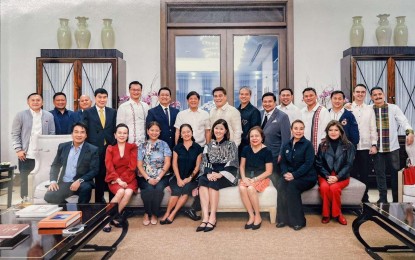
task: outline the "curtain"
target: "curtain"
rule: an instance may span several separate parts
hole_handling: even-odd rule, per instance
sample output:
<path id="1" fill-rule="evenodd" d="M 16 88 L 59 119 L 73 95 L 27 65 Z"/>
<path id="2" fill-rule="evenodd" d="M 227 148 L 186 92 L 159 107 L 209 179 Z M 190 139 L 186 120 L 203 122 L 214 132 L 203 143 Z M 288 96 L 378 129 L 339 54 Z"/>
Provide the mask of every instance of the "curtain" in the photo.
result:
<path id="1" fill-rule="evenodd" d="M 189 73 L 177 73 L 176 92 L 176 100 L 180 102 L 181 106 L 182 111 L 183 110 L 188 108 L 187 100 L 186 97 L 188 93 L 189 77 Z"/>
<path id="2" fill-rule="evenodd" d="M 368 88 L 368 93 L 367 93 L 365 102 L 368 104 L 372 104 L 370 97 L 370 89 L 376 86 L 381 87 L 385 94 L 385 98 L 387 95 L 387 60 L 373 60 L 371 61 L 357 61 L 357 65 L 356 82 L 357 84 L 361 83 L 365 84 Z"/>
<path id="3" fill-rule="evenodd" d="M 395 104 L 399 106 L 404 113 L 412 127 L 415 127 L 415 61 L 411 60 L 403 60 L 399 61 L 396 61 L 395 70 Z M 400 126 L 399 131 L 399 135 L 405 135 L 405 131 Z"/>
<path id="4" fill-rule="evenodd" d="M 57 92 L 62 92 L 66 94 L 67 100 L 67 104 L 66 108 L 70 110 L 74 110 L 73 83 L 73 63 L 44 63 L 43 66 L 44 73 L 43 82 L 43 109 L 49 111 L 54 108 L 53 101 L 53 95 Z"/>
<path id="5" fill-rule="evenodd" d="M 81 95 L 88 95 L 93 99 L 94 95 L 94 91 L 99 88 L 104 88 L 108 93 L 108 99 L 107 106 L 112 108 L 112 81 L 113 83 L 112 76 L 112 63 L 83 63 L 82 68 L 82 91 Z"/>
<path id="6" fill-rule="evenodd" d="M 208 102 L 213 100 L 213 98 L 211 92 L 213 90 L 212 81 L 212 77 L 211 73 L 206 72 L 202 72 L 204 73 L 201 73 L 202 81 L 202 86 L 203 92 L 201 96 L 202 101 L 201 104 L 202 105 Z"/>

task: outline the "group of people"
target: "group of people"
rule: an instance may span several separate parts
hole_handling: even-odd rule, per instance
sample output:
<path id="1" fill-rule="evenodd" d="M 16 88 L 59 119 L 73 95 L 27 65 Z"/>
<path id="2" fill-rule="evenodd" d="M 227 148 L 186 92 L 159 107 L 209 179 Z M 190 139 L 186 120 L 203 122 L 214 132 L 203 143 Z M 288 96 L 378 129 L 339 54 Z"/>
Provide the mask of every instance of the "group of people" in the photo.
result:
<path id="1" fill-rule="evenodd" d="M 141 101 L 142 84 L 136 80 L 129 84 L 130 99 L 119 106 L 118 110 L 107 107 L 108 95 L 107 90 L 100 88 L 95 91 L 95 105 L 91 107 L 90 99 L 85 95 L 77 112 L 66 110 L 66 95 L 60 92 L 53 95 L 55 108 L 50 112 L 42 110 L 43 101 L 41 94 L 33 93 L 27 99 L 29 109 L 18 113 L 13 122 L 12 133 L 13 146 L 18 156 L 21 176 L 21 197 L 27 196 L 27 175 L 34 167 L 35 142 L 33 138 L 39 134 L 72 134 L 72 141 L 60 144 L 50 172 L 51 183 L 44 199 L 50 203 L 60 203 L 73 194 L 79 194 L 79 203 L 88 203 L 95 187 L 95 202 L 105 204 L 104 191 L 108 186 L 111 202 L 119 203 L 119 213 L 123 210 L 139 187 L 144 206 L 143 225 L 171 224 L 190 196 L 194 196 L 194 203 L 184 212 L 193 220 L 202 220 L 196 231 L 211 232 L 216 226 L 216 215 L 219 199 L 219 189 L 238 185 L 242 201 L 249 215 L 244 229 L 259 229 L 262 223 L 258 194 L 273 184 L 278 189 L 277 207 L 277 228 L 289 226 L 298 231 L 307 225 L 302 207 L 301 194 L 318 183 L 323 204 L 322 211 L 322 223 L 328 223 L 333 217 L 342 225 L 348 224 L 341 211 L 341 192 L 349 183 L 350 174 L 366 183 L 369 171 L 367 162 L 370 155 L 375 155 L 375 168 L 380 198 L 378 202 L 387 202 L 385 169 L 390 170 L 393 200 L 397 202 L 397 173 L 399 165 L 398 125 L 406 130 L 408 144 L 413 143 L 413 130 L 399 107 L 385 102 L 383 88 L 375 87 L 370 90 L 373 106 L 364 104 L 367 87 L 360 83 L 353 90 L 354 102 L 345 106 L 345 94 L 339 90 L 331 93 L 332 108 L 328 110 L 318 103 L 316 89 L 306 87 L 302 93 L 306 105 L 302 110 L 293 105 L 293 92 L 289 87 L 279 91 L 280 106 L 277 106 L 277 97 L 269 92 L 262 95 L 262 112 L 250 103 L 252 93 L 250 87 L 242 87 L 239 91 L 240 106 L 236 108 L 227 103 L 227 92 L 222 86 L 212 90 L 215 107 L 208 113 L 200 108 L 200 95 L 194 91 L 187 94 L 188 109 L 181 111 L 171 106 L 171 90 L 165 86 L 158 91 L 159 105 L 150 109 L 148 105 Z M 166 187 L 170 187 L 171 193 L 165 214 L 161 216 L 160 207 Z M 122 217 L 111 222 L 112 226 L 121 227 Z M 361 201 L 368 201 L 367 189 Z M 112 227 L 108 224 L 103 231 L 110 232 Z M 195 213 L 200 209 L 203 213 L 201 218 Z"/>

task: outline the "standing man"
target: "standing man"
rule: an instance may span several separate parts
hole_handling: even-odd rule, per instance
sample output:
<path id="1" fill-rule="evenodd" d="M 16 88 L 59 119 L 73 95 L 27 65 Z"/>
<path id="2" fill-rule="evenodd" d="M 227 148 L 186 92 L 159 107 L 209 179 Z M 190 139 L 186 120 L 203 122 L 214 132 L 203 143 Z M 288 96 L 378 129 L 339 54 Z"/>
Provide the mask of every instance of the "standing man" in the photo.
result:
<path id="1" fill-rule="evenodd" d="M 330 116 L 328 110 L 317 102 L 317 94 L 315 88 L 305 88 L 302 93 L 303 95 L 303 100 L 307 106 L 301 109 L 302 119 L 305 125 L 305 132 L 304 134 L 305 138 L 312 142 L 315 152 L 317 154 L 319 144 L 320 144 L 322 139 L 325 138 L 325 129 L 327 125 L 330 120 Z"/>
<path id="2" fill-rule="evenodd" d="M 167 87 L 163 87 L 159 89 L 158 94 L 159 105 L 149 110 L 148 111 L 148 115 L 146 119 L 146 125 L 153 121 L 157 121 L 161 126 L 161 130 L 160 139 L 166 142 L 169 146 L 172 151 L 175 144 L 175 127 L 174 127 L 177 115 L 179 112 L 179 110 L 170 106 L 171 100 L 171 90 Z"/>
<path id="3" fill-rule="evenodd" d="M 87 135 L 87 127 L 83 123 L 79 122 L 72 127 L 72 141 L 59 144 L 58 150 L 54 160 L 51 166 L 50 175 L 50 184 L 44 198 L 46 202 L 56 204 L 65 203 L 65 199 L 75 194 L 79 195 L 78 203 L 90 203 L 91 193 L 94 186 L 93 178 L 97 175 L 99 167 L 99 161 L 98 148 L 90 144 L 85 142 Z"/>
<path id="4" fill-rule="evenodd" d="M 294 121 L 302 118 L 301 114 L 301 110 L 296 106 L 293 103 L 294 94 L 292 89 L 288 88 L 284 88 L 279 91 L 279 97 L 280 105 L 277 106 L 277 108 L 287 114 L 289 118 L 290 122 L 290 124 Z"/>
<path id="5" fill-rule="evenodd" d="M 146 103 L 141 101 L 142 89 L 142 84 L 137 81 L 132 81 L 129 86 L 130 99 L 119 106 L 117 113 L 117 120 L 116 124 L 124 123 L 128 126 L 129 130 L 128 143 L 134 143 L 138 146 L 145 142 L 146 132 L 146 118 L 148 113 L 149 107 Z"/>
<path id="6" fill-rule="evenodd" d="M 375 114 L 378 137 L 378 144 L 377 142 L 378 152 L 375 158 L 375 169 L 378 189 L 379 191 L 379 199 L 378 203 L 387 203 L 387 194 L 386 171 L 391 174 L 391 183 L 393 202 L 398 202 L 398 176 L 397 174 L 400 167 L 398 135 L 398 126 L 402 127 L 406 132 L 407 137 L 406 141 L 409 146 L 414 142 L 414 132 L 400 108 L 396 105 L 385 102 L 384 94 L 382 88 L 378 87 L 371 88 L 371 98 L 374 103 L 373 107 Z"/>
<path id="7" fill-rule="evenodd" d="M 226 90 L 222 87 L 216 87 L 212 92 L 212 93 L 216 107 L 210 111 L 210 122 L 211 126 L 219 119 L 224 119 L 228 123 L 230 135 L 230 141 L 236 142 L 235 143 L 238 147 L 241 143 L 242 126 L 241 125 L 241 116 L 238 110 L 234 107 L 228 104 Z"/>
<path id="8" fill-rule="evenodd" d="M 79 99 L 79 108 L 75 113 L 77 122 L 80 122 L 82 119 L 83 111 L 87 109 L 91 108 L 92 104 L 92 102 L 89 96 L 87 95 L 81 95 Z"/>
<path id="9" fill-rule="evenodd" d="M 99 159 L 99 171 L 95 178 L 95 183 L 96 187 L 95 192 L 95 203 L 105 203 L 104 194 L 106 185 L 105 180 L 106 171 L 105 164 L 105 156 L 107 145 L 114 145 L 116 141 L 114 136 L 116 124 L 116 110 L 112 108 L 106 107 L 108 99 L 108 93 L 104 88 L 99 88 L 94 91 L 95 101 L 95 106 L 84 111 L 82 120 L 87 127 L 87 142 L 98 147 Z"/>
<path id="10" fill-rule="evenodd" d="M 366 95 L 366 86 L 362 84 L 357 84 L 353 91 L 354 100 L 351 106 L 351 110 L 357 120 L 359 132 L 359 142 L 357 145 L 357 149 L 354 162 L 353 169 L 351 172 L 351 176 L 363 182 L 366 186 L 365 194 L 362 199 L 362 203 L 369 202 L 368 189 L 368 178 L 370 171 L 370 164 L 368 163 L 371 159 L 371 155 L 375 155 L 377 152 L 377 140 L 378 136 L 377 133 L 375 113 L 371 106 L 366 105 L 364 102 Z"/>
<path id="11" fill-rule="evenodd" d="M 37 149 L 35 139 L 37 135 L 55 135 L 55 127 L 53 115 L 49 112 L 42 109 L 43 103 L 43 99 L 41 95 L 37 93 L 32 93 L 27 98 L 27 102 L 29 109 L 19 112 L 15 117 L 13 121 L 11 134 L 12 136 L 12 144 L 18 158 L 18 165 L 20 174 L 21 198 L 23 199 L 28 196 L 28 176 L 35 166 L 35 162 L 34 158 L 36 149 Z"/>
<path id="12" fill-rule="evenodd" d="M 332 107 L 333 108 L 329 109 L 330 119 L 339 121 L 342 125 L 346 135 L 349 141 L 355 145 L 355 148 L 359 141 L 359 131 L 357 122 L 355 117 L 352 112 L 349 111 L 344 108 L 345 96 L 343 92 L 336 90 L 331 93 L 331 99 Z"/>
<path id="13" fill-rule="evenodd" d="M 49 112 L 53 114 L 55 126 L 55 131 L 56 135 L 67 135 L 71 133 L 71 130 L 74 123 L 77 122 L 77 118 L 76 114 L 72 111 L 66 109 L 67 100 L 66 98 L 66 94 L 62 92 L 56 92 L 53 97 L 53 103 L 55 107 L 54 109 Z"/>
<path id="14" fill-rule="evenodd" d="M 261 113 L 262 118 L 262 122 L 261 126 L 263 130 L 265 137 L 265 145 L 271 150 L 273 158 L 273 172 L 277 174 L 270 175 L 270 179 L 271 179 L 275 187 L 277 187 L 278 175 L 280 173 L 279 166 L 281 149 L 282 149 L 284 143 L 289 141 L 291 136 L 290 127 L 290 123 L 288 115 L 276 108 L 276 97 L 273 93 L 269 92 L 262 95 L 262 105 L 264 109 Z"/>
<path id="15" fill-rule="evenodd" d="M 174 125 L 176 129 L 175 134 L 175 143 L 177 144 L 180 134 L 179 130 L 181 125 L 185 123 L 190 124 L 192 128 L 193 132 L 193 136 L 196 142 L 203 148 L 205 144 L 209 143 L 211 138 L 210 133 L 210 128 L 209 113 L 199 108 L 200 96 L 196 91 L 192 91 L 188 93 L 187 98 L 189 108 L 178 113 L 176 120 Z"/>
<path id="16" fill-rule="evenodd" d="M 238 155 L 240 159 L 240 157 L 243 147 L 249 145 L 248 138 L 248 133 L 251 128 L 255 126 L 260 126 L 261 122 L 261 116 L 259 110 L 250 103 L 252 92 L 248 86 L 244 86 L 239 90 L 239 94 L 240 106 L 237 108 L 241 115 L 242 131 L 241 139 L 241 143 L 238 148 Z"/>

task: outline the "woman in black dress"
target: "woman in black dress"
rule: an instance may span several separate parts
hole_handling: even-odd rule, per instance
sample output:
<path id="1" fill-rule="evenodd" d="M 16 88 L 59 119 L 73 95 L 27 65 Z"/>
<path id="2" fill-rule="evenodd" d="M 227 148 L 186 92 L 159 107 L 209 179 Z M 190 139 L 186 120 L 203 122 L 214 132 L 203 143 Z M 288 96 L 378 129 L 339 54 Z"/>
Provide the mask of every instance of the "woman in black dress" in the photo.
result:
<path id="1" fill-rule="evenodd" d="M 171 196 L 169 200 L 166 212 L 159 224 L 171 224 L 173 221 L 177 213 L 186 202 L 193 189 L 197 188 L 197 183 L 194 178 L 198 175 L 202 156 L 202 149 L 200 145 L 195 142 L 192 127 L 188 124 L 181 124 L 179 131 L 180 135 L 178 140 L 178 144 L 173 148 L 173 159 L 172 163 L 174 174 L 175 176 L 170 179 L 169 184 L 171 191 Z"/>

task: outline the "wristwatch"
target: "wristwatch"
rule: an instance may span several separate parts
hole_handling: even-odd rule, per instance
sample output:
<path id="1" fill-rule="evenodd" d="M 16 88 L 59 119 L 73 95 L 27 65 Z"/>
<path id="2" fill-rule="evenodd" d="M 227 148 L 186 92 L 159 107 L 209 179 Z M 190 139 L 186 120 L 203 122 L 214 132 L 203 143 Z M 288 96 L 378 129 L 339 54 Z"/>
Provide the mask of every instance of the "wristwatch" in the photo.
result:
<path id="1" fill-rule="evenodd" d="M 147 183 L 150 179 L 150 178 L 149 176 L 146 180 Z"/>
<path id="2" fill-rule="evenodd" d="M 83 183 L 84 181 L 84 179 L 80 179 L 82 178 L 78 179 L 79 183 Z"/>

